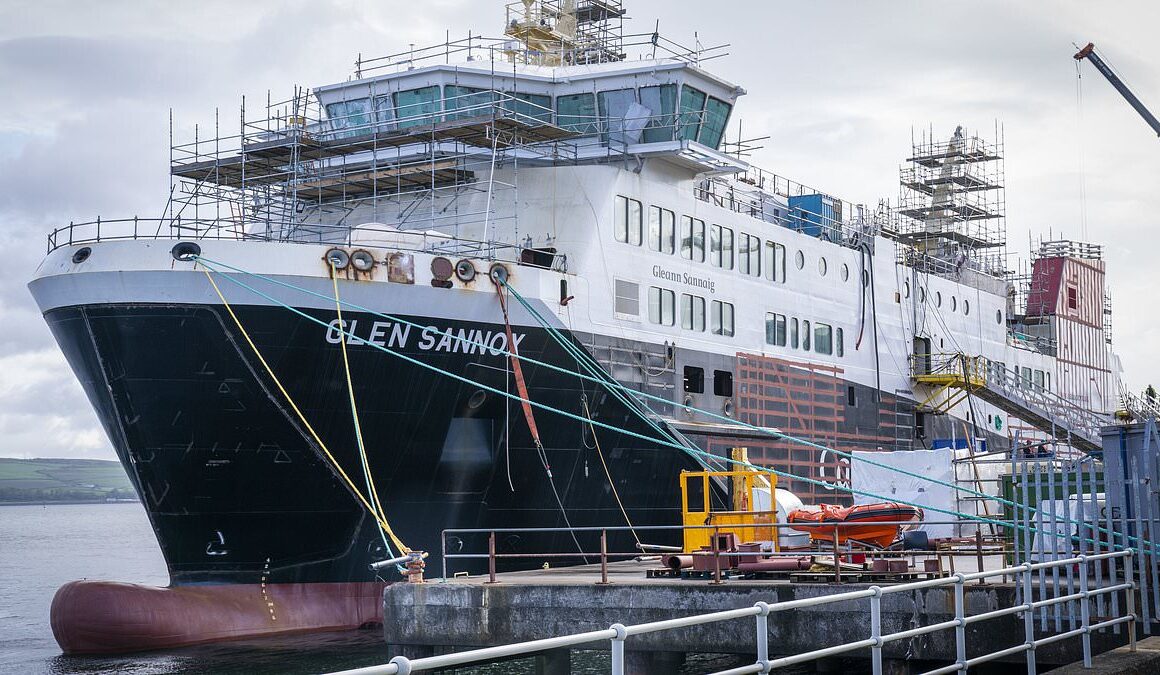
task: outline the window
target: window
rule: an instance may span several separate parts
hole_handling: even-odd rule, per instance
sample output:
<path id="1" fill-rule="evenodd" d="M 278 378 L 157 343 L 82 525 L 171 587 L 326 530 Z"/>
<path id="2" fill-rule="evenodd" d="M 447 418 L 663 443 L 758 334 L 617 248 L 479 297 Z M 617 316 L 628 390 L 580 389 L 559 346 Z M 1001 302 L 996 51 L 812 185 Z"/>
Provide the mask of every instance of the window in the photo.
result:
<path id="1" fill-rule="evenodd" d="M 699 136 L 705 103 L 707 98 L 707 94 L 685 84 L 681 89 L 678 122 L 678 139 L 696 141 Z"/>
<path id="2" fill-rule="evenodd" d="M 1045 379 L 1044 386 L 1047 391 L 1051 391 L 1051 374 L 1048 370 L 1044 374 Z"/>
<path id="3" fill-rule="evenodd" d="M 697 262 L 705 262 L 705 224 L 703 220 L 693 218 L 689 216 L 683 216 L 681 234 L 681 255 L 685 258 Z"/>
<path id="4" fill-rule="evenodd" d="M 396 126 L 394 123 L 395 117 L 394 107 L 391 95 L 383 95 L 374 98 L 375 115 L 377 120 L 377 129 L 382 132 L 395 130 Z"/>
<path id="5" fill-rule="evenodd" d="M 672 255 L 675 245 L 675 216 L 672 211 L 655 206 L 649 206 L 649 249 Z"/>
<path id="6" fill-rule="evenodd" d="M 714 300 L 712 302 L 711 323 L 712 333 L 716 335 L 720 335 L 732 337 L 735 333 L 734 318 L 734 306 L 730 303 Z"/>
<path id="7" fill-rule="evenodd" d="M 730 270 L 734 268 L 733 249 L 733 230 L 717 225 L 712 225 L 710 229 L 710 262 L 715 266 Z"/>
<path id="8" fill-rule="evenodd" d="M 951 296 L 951 311 L 953 312 L 957 311 L 957 307 L 958 305 L 956 296 Z"/>
<path id="9" fill-rule="evenodd" d="M 675 322 L 675 293 L 671 290 L 654 287 L 649 287 L 649 319 L 651 323 L 668 326 L 673 326 Z"/>
<path id="10" fill-rule="evenodd" d="M 903 297 L 910 298 L 910 285 L 908 281 L 904 281 L 903 292 Z"/>
<path id="11" fill-rule="evenodd" d="M 806 351 L 810 351 L 811 333 L 810 321 L 806 320 L 802 320 L 802 326 L 801 341 L 802 349 Z"/>
<path id="12" fill-rule="evenodd" d="M 639 285 L 635 283 L 617 279 L 615 281 L 615 311 L 619 314 L 635 316 L 639 316 Z"/>
<path id="13" fill-rule="evenodd" d="M 729 371 L 714 370 L 714 396 L 731 397 L 733 394 L 733 373 Z"/>
<path id="14" fill-rule="evenodd" d="M 842 327 L 837 327 L 835 334 L 835 351 L 837 356 L 842 357 L 844 356 L 844 332 Z"/>
<path id="15" fill-rule="evenodd" d="M 795 349 L 799 347 L 799 322 L 797 318 L 790 318 L 790 346 Z"/>
<path id="16" fill-rule="evenodd" d="M 435 85 L 411 90 L 394 93 L 395 111 L 399 129 L 430 124 L 437 121 L 441 106 L 440 93 L 440 86 Z"/>
<path id="17" fill-rule="evenodd" d="M 452 85 L 447 85 L 444 89 L 444 107 L 448 113 L 445 119 L 449 120 L 482 116 L 491 114 L 491 104 L 493 100 L 492 92 L 477 88 Z"/>
<path id="18" fill-rule="evenodd" d="M 1023 385 L 1029 387 L 1032 383 L 1032 369 L 1029 367 L 1021 367 L 1021 379 Z"/>
<path id="19" fill-rule="evenodd" d="M 705 314 L 705 298 L 688 294 L 682 294 L 681 315 L 681 322 L 682 328 L 700 332 L 704 332 L 706 327 Z"/>
<path id="20" fill-rule="evenodd" d="M 704 145 L 716 149 L 720 144 L 731 109 L 731 105 L 710 96 L 706 105 L 702 126 L 698 140 Z"/>
<path id="21" fill-rule="evenodd" d="M 597 96 L 601 126 L 601 141 L 619 144 L 635 143 L 639 138 L 640 126 L 627 119 L 632 108 L 636 103 L 636 90 L 629 88 L 599 92 Z"/>
<path id="22" fill-rule="evenodd" d="M 1041 391 L 1044 387 L 1044 371 L 1040 370 L 1035 370 L 1033 379 L 1035 388 Z"/>
<path id="23" fill-rule="evenodd" d="M 854 385 L 847 385 L 847 406 L 856 406 L 856 391 Z"/>
<path id="24" fill-rule="evenodd" d="M 832 327 L 826 324 L 816 323 L 814 330 L 814 348 L 815 352 L 828 355 L 833 353 L 833 334 Z"/>
<path id="25" fill-rule="evenodd" d="M 996 322 L 1000 324 L 1002 324 L 1003 320 L 1002 310 L 997 309 L 996 312 Z"/>
<path id="26" fill-rule="evenodd" d="M 843 282 L 847 281 L 849 277 L 849 269 L 847 264 L 843 263 L 840 268 L 841 272 L 841 278 Z"/>
<path id="27" fill-rule="evenodd" d="M 786 251 L 784 246 L 771 241 L 766 241 L 766 265 L 765 278 L 771 281 L 785 283 Z"/>
<path id="28" fill-rule="evenodd" d="M 941 291 L 936 291 L 935 296 L 935 303 L 936 307 L 941 307 L 942 300 Z"/>
<path id="29" fill-rule="evenodd" d="M 552 107 L 551 97 L 547 95 L 512 93 L 513 100 L 507 103 L 518 116 L 525 117 L 540 123 L 548 124 L 552 122 Z"/>
<path id="30" fill-rule="evenodd" d="M 818 267 L 819 275 L 823 277 L 826 276 L 828 267 L 827 266 L 827 260 L 823 257 L 819 257 Z"/>
<path id="31" fill-rule="evenodd" d="M 786 346 L 787 330 L 787 319 L 785 315 L 774 313 L 766 313 L 766 343 L 771 345 L 782 346 Z"/>
<path id="32" fill-rule="evenodd" d="M 567 130 L 574 131 L 581 134 L 591 134 L 597 132 L 597 121 L 594 95 L 590 93 L 563 95 L 557 97 L 556 101 L 557 109 L 557 125 Z"/>
<path id="33" fill-rule="evenodd" d="M 805 257 L 803 251 L 799 250 L 796 253 L 795 259 L 796 267 L 800 270 L 804 268 L 805 262 Z"/>
<path id="34" fill-rule="evenodd" d="M 1078 305 L 1078 289 L 1073 286 L 1067 286 L 1067 304 L 1069 309 L 1077 309 Z"/>
<path id="35" fill-rule="evenodd" d="M 698 394 L 704 392 L 704 369 L 699 367 L 685 365 L 683 371 L 683 387 L 685 392 Z"/>
<path id="36" fill-rule="evenodd" d="M 754 276 L 761 276 L 761 242 L 760 238 L 742 232 L 738 237 L 738 265 L 740 272 Z"/>
<path id="37" fill-rule="evenodd" d="M 635 245 L 641 245 L 642 229 L 642 204 L 638 201 L 618 195 L 615 199 L 615 206 L 614 235 L 616 240 Z"/>
<path id="38" fill-rule="evenodd" d="M 343 137 L 355 135 L 359 133 L 369 133 L 369 126 L 372 120 L 371 101 L 366 98 L 329 104 L 325 106 L 332 130 L 337 131 L 336 136 Z"/>
<path id="39" fill-rule="evenodd" d="M 643 143 L 673 141 L 674 132 L 677 92 L 677 85 L 672 84 L 644 87 L 640 89 L 641 104 L 649 110 L 649 120 L 643 132 Z"/>
<path id="40" fill-rule="evenodd" d="M 968 299 L 964 299 L 963 304 L 963 311 L 964 315 L 969 315 L 970 311 L 970 307 Z"/>

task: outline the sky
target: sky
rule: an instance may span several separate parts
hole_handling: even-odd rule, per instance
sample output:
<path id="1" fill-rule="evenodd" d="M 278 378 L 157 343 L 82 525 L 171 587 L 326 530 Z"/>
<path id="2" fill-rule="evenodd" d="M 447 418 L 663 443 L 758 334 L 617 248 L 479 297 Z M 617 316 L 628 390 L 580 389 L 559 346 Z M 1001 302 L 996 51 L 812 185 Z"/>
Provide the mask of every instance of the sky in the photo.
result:
<path id="1" fill-rule="evenodd" d="M 650 32 L 658 19 L 661 33 L 681 44 L 729 44 L 729 55 L 704 66 L 746 89 L 728 135 L 768 136 L 750 159 L 756 165 L 856 203 L 877 204 L 880 198 L 897 198 L 898 167 L 910 148 L 912 129 L 931 129 L 942 138 L 961 125 L 990 134 L 999 123 L 1005 136 L 1008 238 L 1012 252 L 1026 254 L 1031 237 L 1086 239 L 1104 245 L 1114 309 L 1115 346 L 1125 369 L 1125 386 L 1136 391 L 1160 379 L 1160 363 L 1150 348 L 1160 339 L 1159 284 L 1156 262 L 1160 141 L 1089 63 L 1081 63 L 1078 88 L 1073 44 L 1093 43 L 1145 103 L 1160 115 L 1160 2 L 1065 1 L 765 0 L 761 2 L 628 0 L 627 32 Z M 327 0 L 74 3 L 61 0 L 6 0 L 0 4 L 0 377 L 0 456 L 115 458 L 108 441 L 25 288 L 45 252 L 46 232 L 70 221 L 161 215 L 168 193 L 170 109 L 177 140 L 191 140 L 195 123 L 212 130 L 215 112 L 236 125 L 239 103 L 288 97 L 295 85 L 314 86 L 347 80 L 357 59 L 443 42 L 445 36 L 500 35 L 504 10 L 500 1 L 427 0 L 416 2 Z"/>

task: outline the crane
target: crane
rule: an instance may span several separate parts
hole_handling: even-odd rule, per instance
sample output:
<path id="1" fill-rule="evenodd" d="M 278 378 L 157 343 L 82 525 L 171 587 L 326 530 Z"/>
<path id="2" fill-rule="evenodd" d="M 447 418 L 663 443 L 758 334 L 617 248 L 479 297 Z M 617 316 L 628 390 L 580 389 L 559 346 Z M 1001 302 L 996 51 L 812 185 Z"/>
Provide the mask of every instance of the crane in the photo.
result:
<path id="1" fill-rule="evenodd" d="M 1123 82 L 1095 51 L 1094 43 L 1089 43 L 1073 56 L 1077 62 L 1087 58 L 1096 68 L 1151 127 L 1160 137 L 1160 122 L 1129 89 Z"/>

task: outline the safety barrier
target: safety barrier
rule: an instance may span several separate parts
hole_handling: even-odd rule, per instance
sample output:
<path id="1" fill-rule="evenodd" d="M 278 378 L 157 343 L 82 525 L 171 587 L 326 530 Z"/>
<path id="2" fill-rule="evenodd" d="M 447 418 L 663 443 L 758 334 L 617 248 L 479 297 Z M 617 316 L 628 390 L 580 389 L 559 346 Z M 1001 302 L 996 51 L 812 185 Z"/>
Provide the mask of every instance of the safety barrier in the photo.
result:
<path id="1" fill-rule="evenodd" d="M 980 664 L 1023 653 L 1029 674 L 1036 674 L 1035 649 L 1073 637 L 1081 637 L 1084 666 L 1091 667 L 1092 654 L 1091 634 L 1126 623 L 1130 648 L 1136 649 L 1134 583 L 1132 575 L 1132 549 L 1017 566 L 891 586 L 872 586 L 866 589 L 777 603 L 758 602 L 749 607 L 626 626 L 616 622 L 606 629 L 412 660 L 398 655 L 386 664 L 344 671 L 338 675 L 403 675 L 532 654 L 548 650 L 576 647 L 602 641 L 609 641 L 612 675 L 625 674 L 625 648 L 629 637 L 750 617 L 755 617 L 755 663 L 723 671 L 714 675 L 740 675 L 748 673 L 767 673 L 774 669 L 869 648 L 874 675 L 883 673 L 883 647 L 891 642 L 951 629 L 955 630 L 956 662 L 927 672 L 923 675 L 963 672 Z M 868 599 L 869 637 L 793 655 L 770 658 L 768 619 L 774 613 Z M 892 633 L 882 633 L 882 598 L 887 595 L 943 587 L 954 587 L 955 619 Z M 967 627 L 983 621 L 1021 613 L 1024 623 L 1024 643 L 967 659 Z M 968 582 L 1003 575 L 1020 577 L 1021 604 L 968 616 L 965 611 L 964 587 Z M 1034 610 L 1069 602 L 1080 603 L 1080 627 L 1036 638 L 1034 624 Z M 1034 601 L 1032 575 L 1036 570 L 1078 566 L 1079 590 Z M 1123 558 L 1125 582 L 1092 590 L 1088 585 L 1088 574 L 1093 564 Z M 1089 605 L 1091 598 L 1121 592 L 1125 595 L 1125 613 L 1093 623 Z"/>

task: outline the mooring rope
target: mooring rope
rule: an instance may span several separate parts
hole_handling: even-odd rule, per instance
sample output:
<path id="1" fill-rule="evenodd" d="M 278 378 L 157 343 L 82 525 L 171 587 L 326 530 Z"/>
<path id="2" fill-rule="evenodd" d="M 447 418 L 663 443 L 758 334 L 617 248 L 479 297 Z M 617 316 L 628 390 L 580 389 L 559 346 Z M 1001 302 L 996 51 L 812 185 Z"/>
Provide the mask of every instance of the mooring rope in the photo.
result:
<path id="1" fill-rule="evenodd" d="M 283 385 L 255 343 L 215 281 L 207 265 L 202 264 L 208 269 L 203 270 L 209 282 L 218 296 L 227 312 L 269 376 L 307 431 L 358 500 L 372 516 L 380 528 L 385 531 L 401 550 L 405 553 L 411 552 L 394 534 L 388 522 L 378 514 L 361 492 L 323 441 Z M 229 276 L 225 275 L 226 279 L 233 281 Z"/>
<path id="2" fill-rule="evenodd" d="M 767 472 L 779 477 L 884 501 L 891 501 L 967 520 L 1032 532 L 1040 532 L 1035 528 L 932 506 L 927 506 L 794 474 L 717 455 L 668 440 L 657 439 L 640 433 L 599 422 L 593 421 L 594 426 L 702 457 L 707 461 L 732 463 L 757 471 Z M 713 412 L 689 407 L 697 412 L 756 430 L 777 439 L 786 440 L 834 453 L 927 481 L 979 496 L 1023 510 L 1029 514 L 1039 512 L 1032 507 L 911 472 L 798 438 L 768 428 L 749 424 L 721 416 Z M 408 355 L 394 351 L 376 343 L 366 343 L 371 347 L 398 357 L 415 365 L 435 371 L 462 382 L 470 384 L 500 396 L 519 401 L 526 400 L 518 396 L 425 363 Z M 320 325 L 330 328 L 326 323 L 229 275 L 222 275 L 228 280 L 279 306 Z M 221 263 L 226 268 L 285 287 L 321 297 L 327 297 L 302 287 Z M 529 357 L 517 355 L 521 360 L 602 384 L 599 380 Z M 1092 529 L 1112 537 L 1118 536 L 1128 542 L 1140 542 L 1156 549 L 1154 544 L 1145 539 L 1097 526 Z M 348 302 L 347 306 L 384 318 L 396 320 L 405 325 L 431 328 Z M 580 422 L 587 422 L 581 416 L 533 401 L 527 402 L 534 407 L 550 411 Z M 622 389 L 642 398 L 653 399 L 671 405 L 672 401 L 610 383 L 609 387 Z M 1101 542 L 1088 538 L 1074 538 L 1099 545 L 1119 546 L 1111 542 Z M 1042 534 L 1071 539 L 1070 535 L 1051 531 Z M 527 302 L 513 289 L 512 294 L 527 308 Z M 204 264 L 215 262 L 196 255 L 196 260 Z M 436 331 L 437 334 L 455 336 L 449 331 Z M 469 339 L 464 339 L 467 344 L 482 345 Z M 507 350 L 500 350 L 502 354 L 512 355 Z M 344 330 L 343 335 L 354 336 Z M 538 316 L 534 309 L 530 313 Z"/>

